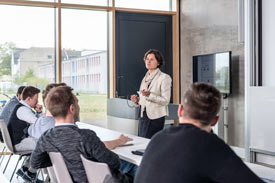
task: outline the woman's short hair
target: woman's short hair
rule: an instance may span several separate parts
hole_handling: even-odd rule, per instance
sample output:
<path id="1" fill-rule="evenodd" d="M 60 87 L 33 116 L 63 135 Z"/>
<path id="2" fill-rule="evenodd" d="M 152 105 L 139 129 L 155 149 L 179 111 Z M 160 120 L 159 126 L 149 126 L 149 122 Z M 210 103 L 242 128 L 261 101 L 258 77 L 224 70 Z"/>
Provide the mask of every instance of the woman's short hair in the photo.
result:
<path id="1" fill-rule="evenodd" d="M 32 98 L 35 94 L 39 94 L 40 92 L 40 90 L 39 89 L 32 86 L 28 86 L 24 88 L 22 92 L 22 99 L 24 100 L 28 97 Z"/>
<path id="2" fill-rule="evenodd" d="M 67 114 L 71 104 L 75 104 L 75 100 L 74 95 L 72 92 L 73 89 L 71 87 L 67 86 L 60 86 L 51 89 L 48 94 L 45 101 L 46 107 L 54 117 L 61 117 L 65 118 Z"/>
<path id="3" fill-rule="evenodd" d="M 206 126 L 208 125 L 214 120 L 220 109 L 221 103 L 221 93 L 213 86 L 209 84 L 205 83 L 195 83 L 190 86 L 190 87 L 185 93 L 183 97 L 183 103 L 182 101 L 183 106 L 184 116 L 192 119 L 197 120 L 203 125 Z"/>
<path id="4" fill-rule="evenodd" d="M 164 65 L 164 58 L 162 54 L 159 50 L 154 49 L 150 49 L 145 53 L 144 57 L 144 61 L 145 61 L 149 53 L 150 54 L 154 54 L 155 57 L 158 62 L 159 66 L 158 64 L 158 68 L 159 68 Z"/>

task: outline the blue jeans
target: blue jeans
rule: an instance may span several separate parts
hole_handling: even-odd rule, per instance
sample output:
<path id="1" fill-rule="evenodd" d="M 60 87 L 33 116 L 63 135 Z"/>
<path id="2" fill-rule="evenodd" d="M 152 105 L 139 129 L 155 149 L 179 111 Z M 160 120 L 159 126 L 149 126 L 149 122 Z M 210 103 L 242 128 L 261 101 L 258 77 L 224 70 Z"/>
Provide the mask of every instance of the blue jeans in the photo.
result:
<path id="1" fill-rule="evenodd" d="M 138 168 L 139 167 L 135 165 L 124 160 L 120 160 L 121 165 L 120 166 L 120 171 L 125 174 L 126 173 L 128 173 L 130 175 L 134 178 Z"/>

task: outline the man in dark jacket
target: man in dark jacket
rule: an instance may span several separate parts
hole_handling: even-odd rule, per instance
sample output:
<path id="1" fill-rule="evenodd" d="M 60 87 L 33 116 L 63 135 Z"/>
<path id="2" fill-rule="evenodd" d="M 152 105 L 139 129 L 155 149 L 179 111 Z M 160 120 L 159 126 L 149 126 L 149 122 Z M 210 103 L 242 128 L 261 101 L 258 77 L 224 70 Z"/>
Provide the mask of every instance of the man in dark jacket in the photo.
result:
<path id="1" fill-rule="evenodd" d="M 135 183 L 191 183 L 195 182 L 232 183 L 263 183 L 263 181 L 253 173 L 231 149 L 231 148 L 220 139 L 215 134 L 211 133 L 211 127 L 217 123 L 218 119 L 217 115 L 221 105 L 221 93 L 214 87 L 204 83 L 194 83 L 184 95 L 182 104 L 179 105 L 178 114 L 180 124 L 166 129 L 155 135 L 150 142 L 146 150 L 136 176 Z"/>

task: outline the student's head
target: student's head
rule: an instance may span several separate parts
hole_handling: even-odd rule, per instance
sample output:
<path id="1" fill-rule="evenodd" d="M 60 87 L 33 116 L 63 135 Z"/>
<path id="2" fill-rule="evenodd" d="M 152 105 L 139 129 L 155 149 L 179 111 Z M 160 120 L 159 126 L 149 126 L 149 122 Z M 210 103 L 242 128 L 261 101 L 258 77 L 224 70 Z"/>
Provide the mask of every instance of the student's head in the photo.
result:
<path id="1" fill-rule="evenodd" d="M 32 86 L 28 86 L 24 88 L 22 94 L 22 100 L 24 100 L 30 107 L 35 108 L 37 103 L 38 103 L 38 95 L 40 92 L 40 90 L 39 89 Z"/>
<path id="2" fill-rule="evenodd" d="M 42 91 L 42 99 L 45 107 L 45 100 L 50 90 L 53 88 L 61 86 L 66 86 L 66 83 L 50 83 L 52 84 L 48 84 L 45 89 L 45 90 Z"/>
<path id="3" fill-rule="evenodd" d="M 22 93 L 24 89 L 26 86 L 20 86 L 17 91 L 16 95 L 19 100 L 23 99 L 22 98 Z"/>
<path id="4" fill-rule="evenodd" d="M 50 112 L 52 115 L 56 120 L 61 119 L 68 119 L 71 121 L 63 121 L 66 122 L 75 122 L 79 120 L 79 109 L 78 100 L 74 94 L 72 92 L 72 88 L 68 86 L 61 86 L 51 89 L 47 96 L 45 101 L 46 105 L 46 107 Z"/>
<path id="5" fill-rule="evenodd" d="M 218 119 L 217 115 L 219 111 L 221 104 L 221 95 L 219 91 L 213 86 L 205 83 L 195 83 L 190 86 L 190 87 L 184 94 L 182 103 L 179 107 L 178 116 L 179 114 L 180 122 L 185 120 L 194 121 L 200 124 L 200 126 L 214 126 L 216 123 Z"/>
<path id="6" fill-rule="evenodd" d="M 144 56 L 144 60 L 146 65 L 146 68 L 149 69 L 147 64 L 148 62 L 152 62 L 150 66 L 151 67 L 160 68 L 163 64 L 164 66 L 164 58 L 162 54 L 159 50 L 153 49 L 151 49 L 147 51 Z"/>

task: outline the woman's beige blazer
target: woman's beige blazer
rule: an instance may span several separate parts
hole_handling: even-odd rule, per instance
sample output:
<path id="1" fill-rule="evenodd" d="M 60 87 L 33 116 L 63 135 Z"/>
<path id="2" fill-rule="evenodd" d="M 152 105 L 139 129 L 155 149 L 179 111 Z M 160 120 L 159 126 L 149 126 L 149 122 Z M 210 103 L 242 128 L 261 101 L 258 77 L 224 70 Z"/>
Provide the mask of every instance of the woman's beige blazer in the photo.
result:
<path id="1" fill-rule="evenodd" d="M 151 83 L 148 89 L 150 91 L 150 95 L 148 96 L 144 96 L 140 95 L 139 105 L 145 106 L 146 108 L 146 112 L 149 119 L 156 119 L 168 115 L 168 105 L 170 102 L 171 92 L 171 88 L 172 80 L 170 76 L 169 75 L 162 72 L 159 72 L 154 78 Z M 142 87 L 145 81 L 145 78 L 143 78 L 140 89 L 140 91 L 144 89 Z"/>

